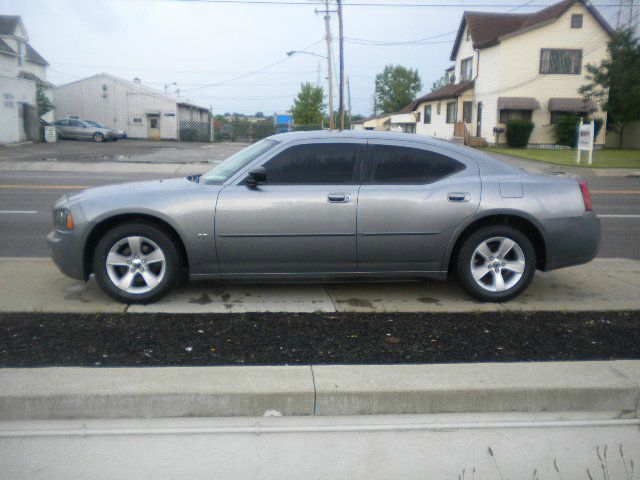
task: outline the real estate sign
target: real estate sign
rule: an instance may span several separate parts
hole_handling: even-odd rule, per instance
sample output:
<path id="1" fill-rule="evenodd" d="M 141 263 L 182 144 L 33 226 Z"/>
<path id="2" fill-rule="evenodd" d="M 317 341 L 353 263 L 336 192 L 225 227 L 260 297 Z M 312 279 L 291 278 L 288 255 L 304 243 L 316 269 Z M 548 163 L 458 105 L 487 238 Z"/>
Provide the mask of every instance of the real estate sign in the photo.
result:
<path id="1" fill-rule="evenodd" d="M 594 121 L 587 124 L 583 124 L 582 119 L 579 124 L 578 131 L 578 136 L 577 155 L 576 159 L 577 163 L 580 163 L 580 151 L 588 151 L 588 164 L 591 165 L 592 163 L 592 157 L 594 141 Z"/>

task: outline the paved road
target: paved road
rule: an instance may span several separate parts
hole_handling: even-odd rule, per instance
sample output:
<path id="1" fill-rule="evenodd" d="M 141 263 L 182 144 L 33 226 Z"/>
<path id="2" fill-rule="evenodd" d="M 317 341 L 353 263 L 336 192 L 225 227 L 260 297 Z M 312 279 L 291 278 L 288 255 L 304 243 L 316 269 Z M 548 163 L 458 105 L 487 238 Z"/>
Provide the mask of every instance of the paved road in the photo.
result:
<path id="1" fill-rule="evenodd" d="M 128 174 L 73 172 L 16 172 L 1 171 L 0 176 L 0 256 L 48 256 L 48 251 L 44 235 L 50 230 L 51 221 L 50 208 L 57 199 L 66 191 L 94 186 L 137 180 L 159 178 L 163 176 L 156 173 L 142 173 Z M 591 189 L 595 208 L 602 219 L 603 229 L 603 240 L 599 257 L 610 258 L 625 258 L 640 259 L 640 183 L 640 177 L 614 177 L 588 176 L 587 180 Z"/>

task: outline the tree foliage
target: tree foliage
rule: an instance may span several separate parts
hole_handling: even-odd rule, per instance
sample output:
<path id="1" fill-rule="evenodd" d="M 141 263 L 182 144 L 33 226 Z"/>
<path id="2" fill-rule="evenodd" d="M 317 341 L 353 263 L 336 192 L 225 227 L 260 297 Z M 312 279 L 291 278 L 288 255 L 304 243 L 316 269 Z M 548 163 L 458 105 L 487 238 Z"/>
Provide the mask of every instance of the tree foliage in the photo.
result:
<path id="1" fill-rule="evenodd" d="M 608 58 L 601 61 L 600 65 L 589 64 L 586 66 L 588 83 L 578 90 L 584 97 L 592 99 L 601 105 L 602 109 L 611 114 L 617 122 L 623 123 L 640 119 L 640 57 L 640 43 L 630 30 L 619 32 L 608 44 Z"/>
<path id="2" fill-rule="evenodd" d="M 324 100 L 324 92 L 322 87 L 307 82 L 302 84 L 298 94 L 291 109 L 295 125 L 321 125 L 323 117 L 323 111 L 325 107 Z"/>
<path id="3" fill-rule="evenodd" d="M 38 111 L 38 115 L 41 117 L 55 108 L 55 107 L 47 95 L 46 96 L 45 88 L 38 84 L 36 91 L 36 100 Z"/>
<path id="4" fill-rule="evenodd" d="M 422 83 L 418 71 L 399 65 L 387 65 L 382 72 L 376 75 L 375 86 L 375 95 L 376 109 L 381 113 L 391 113 L 399 111 L 405 106 L 415 100 L 416 96 L 422 87 Z"/>
<path id="5" fill-rule="evenodd" d="M 434 91 L 439 89 L 443 87 L 448 84 L 447 77 L 445 73 L 444 75 L 435 82 L 432 83 L 432 86 L 431 91 Z"/>

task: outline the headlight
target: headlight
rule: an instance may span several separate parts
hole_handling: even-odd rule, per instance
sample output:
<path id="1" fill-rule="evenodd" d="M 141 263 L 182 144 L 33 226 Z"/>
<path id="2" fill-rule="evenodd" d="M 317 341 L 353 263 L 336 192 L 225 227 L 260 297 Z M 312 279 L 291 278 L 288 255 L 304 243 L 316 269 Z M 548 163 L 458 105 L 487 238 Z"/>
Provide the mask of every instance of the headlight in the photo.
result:
<path id="1" fill-rule="evenodd" d="M 54 209 L 53 219 L 55 227 L 61 230 L 73 230 L 74 226 L 73 217 L 71 213 L 68 209 L 64 208 L 60 208 L 55 210 Z"/>

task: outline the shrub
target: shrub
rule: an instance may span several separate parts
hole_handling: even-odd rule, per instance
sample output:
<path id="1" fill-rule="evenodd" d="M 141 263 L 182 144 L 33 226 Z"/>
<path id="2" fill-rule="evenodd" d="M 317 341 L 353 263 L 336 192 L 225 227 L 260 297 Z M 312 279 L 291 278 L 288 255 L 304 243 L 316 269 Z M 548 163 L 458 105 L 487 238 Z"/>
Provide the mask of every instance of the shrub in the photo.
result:
<path id="1" fill-rule="evenodd" d="M 567 114 L 559 117 L 553 127 L 557 144 L 575 148 L 577 144 L 577 133 L 580 120 L 580 116 L 576 114 Z"/>
<path id="2" fill-rule="evenodd" d="M 532 132 L 535 126 L 533 122 L 523 119 L 512 119 L 507 122 L 506 127 L 506 136 L 508 145 L 513 148 L 523 148 L 527 146 Z"/>

